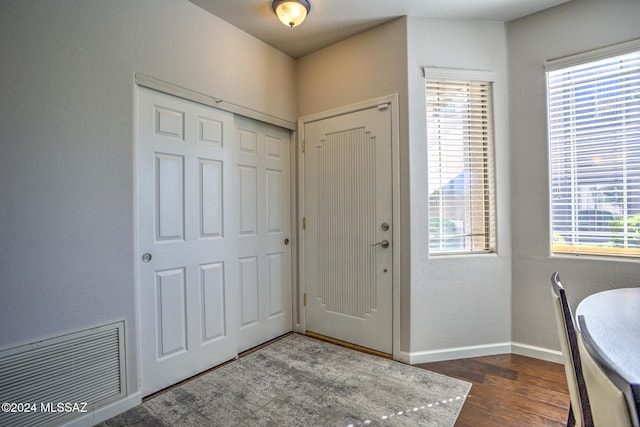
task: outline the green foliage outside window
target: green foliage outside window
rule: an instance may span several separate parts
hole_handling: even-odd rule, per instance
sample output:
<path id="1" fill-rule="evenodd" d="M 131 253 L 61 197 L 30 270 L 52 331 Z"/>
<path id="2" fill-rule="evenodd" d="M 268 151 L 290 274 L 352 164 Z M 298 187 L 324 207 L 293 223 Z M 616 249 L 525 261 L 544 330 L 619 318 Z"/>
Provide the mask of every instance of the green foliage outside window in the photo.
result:
<path id="1" fill-rule="evenodd" d="M 627 225 L 627 243 L 629 247 L 640 247 L 640 215 L 634 215 L 626 219 Z M 625 247 L 624 243 L 625 228 L 624 219 L 620 219 L 620 220 L 609 222 L 610 231 L 613 236 L 613 246 L 618 247 Z"/>

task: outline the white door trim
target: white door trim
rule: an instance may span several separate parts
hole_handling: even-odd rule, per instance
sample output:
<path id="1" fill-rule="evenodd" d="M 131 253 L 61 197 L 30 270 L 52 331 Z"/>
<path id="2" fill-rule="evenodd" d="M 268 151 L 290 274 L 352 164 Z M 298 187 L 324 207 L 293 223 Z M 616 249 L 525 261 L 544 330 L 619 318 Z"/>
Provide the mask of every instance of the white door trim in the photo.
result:
<path id="1" fill-rule="evenodd" d="M 140 73 L 135 73 L 135 84 L 141 86 L 181 98 L 242 116 L 250 118 L 290 130 L 295 130 L 295 123 L 278 117 L 274 116 L 212 96 L 166 82 Z"/>
<path id="2" fill-rule="evenodd" d="M 400 183 L 398 94 L 394 94 L 322 112 L 300 117 L 298 121 L 298 142 L 297 147 L 298 171 L 298 234 L 300 241 L 298 248 L 298 260 L 305 260 L 305 248 L 304 233 L 302 229 L 302 218 L 304 214 L 304 184 L 304 158 L 302 153 L 305 137 L 305 124 L 367 109 L 387 103 L 391 109 L 392 193 L 393 228 L 392 226 L 393 243 L 391 246 L 393 251 L 393 275 L 392 280 L 393 308 L 392 321 L 393 339 L 392 337 L 393 358 L 397 360 L 401 359 L 400 342 L 401 333 L 400 326 L 400 250 L 401 246 L 400 237 Z M 306 289 L 304 263 L 298 262 L 299 276 L 297 295 L 298 299 L 298 308 L 299 320 L 294 326 L 295 332 L 306 333 L 306 323 L 304 305 L 304 296 Z"/>

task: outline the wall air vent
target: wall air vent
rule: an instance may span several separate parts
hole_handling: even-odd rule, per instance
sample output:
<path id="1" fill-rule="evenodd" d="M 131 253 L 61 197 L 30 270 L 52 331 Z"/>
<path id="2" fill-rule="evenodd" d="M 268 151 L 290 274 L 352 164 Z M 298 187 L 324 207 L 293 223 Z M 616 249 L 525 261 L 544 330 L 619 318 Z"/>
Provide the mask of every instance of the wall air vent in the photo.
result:
<path id="1" fill-rule="evenodd" d="M 124 321 L 115 323 L 28 344 L 0 351 L 0 402 L 3 406 L 0 412 L 0 426 L 56 426 L 83 416 L 107 404 L 126 396 Z"/>

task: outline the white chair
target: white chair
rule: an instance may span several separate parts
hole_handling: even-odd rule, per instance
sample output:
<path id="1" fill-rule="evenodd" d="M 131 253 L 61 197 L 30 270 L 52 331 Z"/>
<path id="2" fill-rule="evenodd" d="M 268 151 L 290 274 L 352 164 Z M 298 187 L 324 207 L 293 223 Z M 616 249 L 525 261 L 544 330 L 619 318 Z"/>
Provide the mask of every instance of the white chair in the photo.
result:
<path id="1" fill-rule="evenodd" d="M 606 373 L 602 368 L 606 368 L 603 361 L 598 362 L 597 352 L 592 348 L 590 352 L 586 345 L 588 337 L 578 332 L 578 346 L 581 357 L 583 374 L 588 394 L 593 422 L 594 426 L 614 426 L 618 427 L 637 426 L 637 417 L 633 421 L 626 398 L 620 387 L 628 387 L 626 381 L 609 368 Z M 616 385 L 615 380 L 620 386 Z"/>
<path id="2" fill-rule="evenodd" d="M 591 343 L 591 338 L 587 335 L 583 336 L 575 327 L 572 313 L 567 301 L 565 290 L 560 281 L 559 273 L 555 272 L 551 278 L 556 317 L 568 386 L 571 402 L 566 426 L 603 427 L 638 427 L 638 418 L 634 412 L 630 412 L 626 397 L 622 389 L 629 386 L 615 371 L 606 368 L 606 361 L 600 357 Z"/>
<path id="3" fill-rule="evenodd" d="M 567 301 L 565 290 L 560 281 L 559 272 L 554 272 L 551 278 L 553 299 L 559 336 L 570 397 L 570 407 L 567 422 L 568 427 L 576 426 L 592 427 L 593 423 L 587 390 L 584 379 L 576 331 L 571 310 Z"/>

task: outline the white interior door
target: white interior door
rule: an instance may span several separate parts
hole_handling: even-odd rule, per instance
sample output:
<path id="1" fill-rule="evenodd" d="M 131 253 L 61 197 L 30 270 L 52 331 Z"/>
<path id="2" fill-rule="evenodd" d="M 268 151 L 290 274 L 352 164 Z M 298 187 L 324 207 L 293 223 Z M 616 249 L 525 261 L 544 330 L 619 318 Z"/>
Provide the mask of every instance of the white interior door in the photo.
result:
<path id="1" fill-rule="evenodd" d="M 235 128 L 238 142 L 237 181 L 237 213 L 239 224 L 237 239 L 238 249 L 237 261 L 239 286 L 238 312 L 239 316 L 239 351 L 243 351 L 290 331 L 292 326 L 290 223 L 290 131 L 236 115 Z"/>
<path id="2" fill-rule="evenodd" d="M 391 115 L 389 106 L 385 105 L 305 124 L 304 185 L 304 280 L 307 295 L 306 330 L 392 354 L 392 228 Z"/>
<path id="3" fill-rule="evenodd" d="M 137 189 L 137 228 L 139 267 L 139 299 L 143 395 L 147 395 L 235 357 L 240 351 L 291 330 L 290 277 L 290 251 L 284 241 L 289 235 L 289 132 L 250 120 L 240 120 L 244 129 L 237 129 L 233 114 L 148 89 L 138 88 Z"/>

